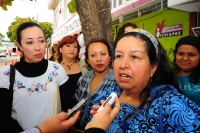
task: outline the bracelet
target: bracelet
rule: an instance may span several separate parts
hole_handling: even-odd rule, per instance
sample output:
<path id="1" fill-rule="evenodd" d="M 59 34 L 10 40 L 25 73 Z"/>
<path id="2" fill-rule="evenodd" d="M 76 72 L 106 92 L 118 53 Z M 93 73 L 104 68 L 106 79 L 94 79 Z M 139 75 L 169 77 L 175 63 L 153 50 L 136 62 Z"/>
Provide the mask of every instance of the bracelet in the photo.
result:
<path id="1" fill-rule="evenodd" d="M 42 133 L 42 130 L 37 126 L 35 126 L 36 129 L 41 133 Z"/>

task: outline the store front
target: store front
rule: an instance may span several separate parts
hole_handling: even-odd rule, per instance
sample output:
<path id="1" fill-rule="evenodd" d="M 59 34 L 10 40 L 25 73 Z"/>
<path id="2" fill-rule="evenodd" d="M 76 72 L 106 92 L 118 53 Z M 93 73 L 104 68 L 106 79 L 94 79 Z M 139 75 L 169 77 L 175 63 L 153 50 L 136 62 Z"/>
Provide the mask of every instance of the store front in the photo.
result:
<path id="1" fill-rule="evenodd" d="M 174 47 L 177 42 L 181 37 L 188 36 L 190 31 L 190 13 L 185 11 L 176 10 L 176 9 L 167 8 L 167 9 L 162 10 L 145 15 L 138 18 L 135 18 L 119 24 L 113 25 L 113 31 L 115 38 L 118 31 L 119 27 L 123 25 L 125 23 L 130 22 L 135 24 L 140 28 L 142 28 L 148 31 L 157 37 L 159 41 L 163 46 L 166 51 L 167 54 L 172 61 L 173 57 L 173 53 Z"/>
<path id="2" fill-rule="evenodd" d="M 191 36 L 195 36 L 200 37 L 200 9 L 200 1 L 198 0 L 168 0 L 168 7 L 175 9 L 181 10 L 184 11 L 190 12 L 190 34 Z"/>

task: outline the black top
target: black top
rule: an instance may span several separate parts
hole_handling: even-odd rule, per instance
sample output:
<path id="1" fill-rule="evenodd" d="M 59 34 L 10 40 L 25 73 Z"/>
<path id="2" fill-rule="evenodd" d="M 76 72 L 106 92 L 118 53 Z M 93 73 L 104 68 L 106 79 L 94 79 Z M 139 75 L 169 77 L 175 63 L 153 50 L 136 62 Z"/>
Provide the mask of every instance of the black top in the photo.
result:
<path id="1" fill-rule="evenodd" d="M 98 128 L 93 127 L 95 128 L 90 128 L 84 131 L 84 133 L 104 133 L 106 132 L 102 129 Z"/>
<path id="2" fill-rule="evenodd" d="M 69 92 L 70 92 L 72 97 L 73 97 L 76 91 L 76 89 L 77 83 L 79 79 L 82 74 L 81 72 L 75 74 L 71 74 L 67 75 L 69 76 L 69 79 L 68 79 L 70 83 L 71 88 L 70 88 Z"/>
<path id="3" fill-rule="evenodd" d="M 68 89 L 68 93 L 67 96 L 68 100 L 66 101 L 72 101 L 72 99 L 76 91 L 77 87 L 77 83 L 79 79 L 82 74 L 81 72 L 75 74 L 71 74 L 67 75 L 69 76 L 68 82 L 69 80 L 70 86 L 72 88 Z M 67 109 L 69 109 L 74 108 L 72 107 L 76 104 L 73 102 L 68 102 Z"/>
<path id="4" fill-rule="evenodd" d="M 21 57 L 19 62 L 15 63 L 15 67 L 23 76 L 30 77 L 36 77 L 42 75 L 46 72 L 48 65 L 48 60 L 42 59 L 43 60 L 38 63 L 31 63 L 25 62 L 23 57 Z"/>
<path id="5" fill-rule="evenodd" d="M 11 114 L 10 103 L 9 92 L 8 88 L 0 88 L 0 133 L 18 133 L 22 131 L 24 131 L 23 130 L 16 120 L 12 119 Z M 25 62 L 23 56 L 18 63 L 15 64 L 15 68 L 24 76 L 29 77 L 36 77 L 42 75 L 46 72 L 48 65 L 48 60 L 44 59 L 38 63 L 29 63 Z M 70 88 L 69 82 L 68 81 L 66 82 L 60 86 L 59 85 L 60 93 L 61 102 L 62 110 L 66 112 L 67 112 L 67 106 L 66 108 L 67 98 L 66 96 L 69 90 L 65 88 Z"/>

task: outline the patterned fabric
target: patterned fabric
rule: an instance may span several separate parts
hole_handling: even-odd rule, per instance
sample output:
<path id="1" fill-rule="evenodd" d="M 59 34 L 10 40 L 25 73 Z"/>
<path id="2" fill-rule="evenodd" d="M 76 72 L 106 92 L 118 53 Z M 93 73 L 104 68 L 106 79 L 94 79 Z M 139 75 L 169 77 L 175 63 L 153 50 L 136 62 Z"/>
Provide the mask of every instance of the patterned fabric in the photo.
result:
<path id="1" fill-rule="evenodd" d="M 48 117 L 54 114 L 55 108 L 55 97 L 57 85 L 61 85 L 65 83 L 68 79 L 68 77 L 65 72 L 62 66 L 61 65 L 51 61 L 48 61 L 48 66 L 46 71 L 44 74 L 37 77 L 27 77 L 23 76 L 16 68 L 15 80 L 13 88 L 14 91 L 13 96 L 12 117 L 13 119 L 17 120 L 21 127 L 25 130 L 34 127 L 39 124 L 43 121 Z M 10 70 L 10 66 L 4 66 L 0 71 L 0 88 L 9 88 L 10 82 L 9 83 Z"/>
<path id="2" fill-rule="evenodd" d="M 109 69 L 109 70 L 108 74 L 104 77 L 103 81 L 96 89 L 91 95 L 90 92 L 90 88 L 92 80 L 92 79 L 94 76 L 94 71 L 89 71 L 85 73 L 85 74 L 81 76 L 77 84 L 77 88 L 78 87 L 76 91 L 75 96 L 76 101 L 79 101 L 84 98 L 86 99 L 86 103 L 84 107 L 81 110 L 81 114 L 79 118 L 79 119 L 81 122 L 81 127 L 85 128 L 84 127 L 87 122 L 88 122 L 86 118 L 85 112 L 85 107 L 89 106 L 96 97 L 106 88 L 108 88 L 108 86 L 111 86 L 116 85 L 116 80 L 115 82 L 114 74 L 112 69 Z"/>
<path id="3" fill-rule="evenodd" d="M 189 76 L 178 76 L 179 85 L 181 89 L 183 92 L 183 94 L 192 100 L 200 106 L 200 82 L 199 82 L 196 84 L 192 84 L 189 80 Z"/>
<path id="4" fill-rule="evenodd" d="M 156 50 L 157 56 L 158 54 L 158 42 L 156 38 L 149 32 L 140 28 L 135 28 L 130 32 L 137 32 L 142 34 L 149 38 L 153 44 Z"/>
<path id="5" fill-rule="evenodd" d="M 58 72 L 57 71 L 59 67 L 58 64 L 53 64 L 53 68 L 51 72 L 50 72 L 46 81 L 44 84 L 39 83 L 35 84 L 31 84 L 30 86 L 25 86 L 23 82 L 20 78 L 15 78 L 14 85 L 17 89 L 22 89 L 26 90 L 29 94 L 30 95 L 31 95 L 35 93 L 42 93 L 42 91 L 47 91 L 47 85 L 54 80 L 55 80 L 56 76 L 58 76 Z M 10 77 L 10 68 L 8 71 L 4 71 L 3 74 Z"/>
<path id="6" fill-rule="evenodd" d="M 167 85 L 163 86 L 159 86 L 152 89 L 151 94 L 151 100 L 146 107 L 139 111 L 136 115 L 131 121 L 130 125 L 126 129 L 124 132 L 128 133 L 132 132 L 137 133 L 142 132 L 146 133 L 165 132 L 173 132 L 179 133 L 188 132 L 192 133 L 196 132 L 200 132 L 200 107 L 196 104 L 183 95 L 176 91 L 171 90 L 176 90 L 173 86 Z M 132 114 L 136 111 L 136 107 L 133 105 L 121 103 L 120 106 L 120 111 L 106 132 L 109 133 L 113 133 L 117 132 L 120 127 L 127 119 Z M 115 87 L 110 87 L 104 90 L 94 101 L 87 109 L 87 117 L 90 121 L 92 118 L 92 114 L 91 116 L 89 112 L 93 104 L 99 104 L 99 100 L 105 99 L 109 96 L 111 92 L 115 91 L 119 97 L 123 89 L 118 86 L 113 86 Z M 169 92 L 170 94 L 164 95 Z"/>

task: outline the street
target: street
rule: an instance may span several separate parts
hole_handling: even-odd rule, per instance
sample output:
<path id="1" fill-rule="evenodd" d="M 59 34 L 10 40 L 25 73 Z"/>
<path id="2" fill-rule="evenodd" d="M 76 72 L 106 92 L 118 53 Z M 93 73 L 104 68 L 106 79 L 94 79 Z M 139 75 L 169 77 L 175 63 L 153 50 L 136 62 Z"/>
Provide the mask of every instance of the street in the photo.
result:
<path id="1" fill-rule="evenodd" d="M 12 60 L 14 60 L 14 62 L 19 61 L 20 57 L 18 56 L 11 56 L 11 58 L 8 54 L 7 57 L 0 57 L 0 69 L 4 66 L 5 66 L 6 61 L 8 66 L 10 64 L 12 63 Z"/>

